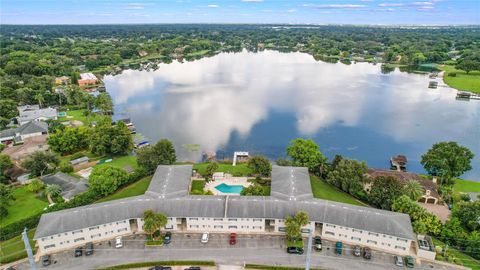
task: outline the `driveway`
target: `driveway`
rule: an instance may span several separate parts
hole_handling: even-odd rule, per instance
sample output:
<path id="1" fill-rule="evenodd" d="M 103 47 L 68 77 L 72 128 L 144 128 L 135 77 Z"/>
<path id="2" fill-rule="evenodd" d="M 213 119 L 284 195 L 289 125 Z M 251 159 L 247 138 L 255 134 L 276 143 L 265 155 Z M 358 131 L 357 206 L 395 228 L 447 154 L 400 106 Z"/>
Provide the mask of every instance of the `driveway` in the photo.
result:
<path id="1" fill-rule="evenodd" d="M 285 253 L 284 236 L 246 235 L 238 235 L 236 246 L 229 246 L 227 234 L 211 234 L 208 244 L 200 243 L 201 234 L 183 234 L 173 234 L 172 243 L 161 247 L 144 247 L 144 236 L 133 236 L 124 238 L 124 247 L 116 250 L 106 242 L 95 244 L 95 253 L 91 256 L 73 257 L 73 250 L 52 255 L 53 264 L 47 267 L 39 267 L 39 269 L 93 269 L 110 265 L 149 261 L 176 260 L 214 260 L 217 264 L 234 265 L 241 265 L 248 263 L 304 267 L 307 255 L 293 255 Z M 395 268 L 392 255 L 377 251 L 373 251 L 373 259 L 369 261 L 354 257 L 349 246 L 345 246 L 345 253 L 340 256 L 334 254 L 334 242 L 324 241 L 324 250 L 320 252 L 312 251 L 311 266 L 316 268 L 329 269 L 358 269 L 363 270 L 390 269 Z M 435 264 L 431 265 L 424 263 L 420 265 L 416 265 L 416 269 L 455 269 Z M 29 269 L 28 262 L 19 264 L 17 269 Z"/>

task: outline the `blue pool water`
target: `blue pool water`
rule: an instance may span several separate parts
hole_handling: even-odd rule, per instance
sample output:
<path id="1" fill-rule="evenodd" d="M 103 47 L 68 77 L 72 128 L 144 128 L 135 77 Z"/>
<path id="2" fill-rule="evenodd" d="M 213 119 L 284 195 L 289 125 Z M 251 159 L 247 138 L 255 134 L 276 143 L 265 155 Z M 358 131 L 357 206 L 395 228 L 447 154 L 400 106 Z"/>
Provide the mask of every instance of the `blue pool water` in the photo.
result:
<path id="1" fill-rule="evenodd" d="M 217 190 L 223 193 L 229 193 L 240 194 L 244 187 L 241 185 L 230 185 L 223 183 L 216 186 L 215 187 Z"/>

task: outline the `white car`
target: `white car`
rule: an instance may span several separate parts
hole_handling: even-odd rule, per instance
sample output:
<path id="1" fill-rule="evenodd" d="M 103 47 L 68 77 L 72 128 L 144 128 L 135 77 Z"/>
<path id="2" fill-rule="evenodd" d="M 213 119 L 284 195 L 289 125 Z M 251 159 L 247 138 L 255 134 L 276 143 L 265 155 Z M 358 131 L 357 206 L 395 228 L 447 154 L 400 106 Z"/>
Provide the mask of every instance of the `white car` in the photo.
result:
<path id="1" fill-rule="evenodd" d="M 207 232 L 205 232 L 202 234 L 201 243 L 208 243 L 209 237 L 209 233 Z"/>
<path id="2" fill-rule="evenodd" d="M 123 247 L 123 243 L 122 238 L 123 237 L 119 236 L 115 238 L 115 247 L 117 248 L 121 248 Z"/>

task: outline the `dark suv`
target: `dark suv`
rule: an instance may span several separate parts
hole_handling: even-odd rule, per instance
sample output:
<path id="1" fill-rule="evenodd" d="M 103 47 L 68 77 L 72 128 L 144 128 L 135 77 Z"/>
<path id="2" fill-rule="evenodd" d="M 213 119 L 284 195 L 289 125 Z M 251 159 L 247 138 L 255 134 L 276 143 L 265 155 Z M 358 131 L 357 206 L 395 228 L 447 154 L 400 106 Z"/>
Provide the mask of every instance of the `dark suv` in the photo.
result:
<path id="1" fill-rule="evenodd" d="M 51 263 L 51 259 L 50 255 L 45 255 L 41 257 L 41 261 L 43 266 L 49 266 Z"/>
<path id="2" fill-rule="evenodd" d="M 166 232 L 164 236 L 164 242 L 162 243 L 167 244 L 169 244 L 171 242 L 172 238 L 172 233 L 170 232 Z"/>
<path id="3" fill-rule="evenodd" d="M 303 254 L 304 252 L 303 248 L 299 247 L 287 247 L 287 253 L 292 254 Z"/>
<path id="4" fill-rule="evenodd" d="M 86 244 L 85 249 L 85 255 L 87 256 L 92 255 L 94 251 L 94 247 L 92 242 L 90 242 Z"/>
<path id="5" fill-rule="evenodd" d="M 83 251 L 82 247 L 79 247 L 75 249 L 74 255 L 75 257 L 79 257 L 82 256 L 83 252 Z"/>
<path id="6" fill-rule="evenodd" d="M 363 253 L 363 258 L 369 260 L 372 258 L 372 253 L 370 248 L 364 248 Z"/>
<path id="7" fill-rule="evenodd" d="M 320 236 L 316 236 L 314 239 L 314 250 L 319 251 L 323 250 L 322 249 L 322 241 Z"/>

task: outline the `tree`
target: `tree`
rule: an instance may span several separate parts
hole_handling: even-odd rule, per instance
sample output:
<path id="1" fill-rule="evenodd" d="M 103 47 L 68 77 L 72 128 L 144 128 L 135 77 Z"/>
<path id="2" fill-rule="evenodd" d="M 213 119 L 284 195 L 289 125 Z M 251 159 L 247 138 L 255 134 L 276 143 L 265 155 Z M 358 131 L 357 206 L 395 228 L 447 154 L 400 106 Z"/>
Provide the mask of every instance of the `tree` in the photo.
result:
<path id="1" fill-rule="evenodd" d="M 37 176 L 41 176 L 49 172 L 54 170 L 59 163 L 57 156 L 50 152 L 40 151 L 36 151 L 31 154 L 22 162 L 22 166 L 29 171 L 32 175 Z"/>
<path id="2" fill-rule="evenodd" d="M 153 210 L 146 210 L 144 213 L 144 221 L 143 230 L 150 235 L 153 240 L 153 234 L 158 230 L 159 230 L 166 225 L 168 220 L 167 219 L 166 215 L 162 213 L 158 213 L 158 214 L 154 213 Z"/>
<path id="3" fill-rule="evenodd" d="M 133 149 L 133 143 L 131 133 L 127 126 L 123 122 L 119 121 L 116 125 L 112 125 L 109 121 L 104 121 L 93 128 L 91 136 L 89 137 L 90 141 L 90 150 L 94 153 L 100 155 L 110 154 L 115 155 L 125 155 Z"/>
<path id="4" fill-rule="evenodd" d="M 9 156 L 4 154 L 0 154 L 0 182 L 4 183 L 7 182 L 8 178 L 6 177 L 5 172 L 9 169 L 13 167 L 13 164 Z"/>
<path id="5" fill-rule="evenodd" d="M 3 128 L 10 123 L 11 119 L 16 116 L 18 112 L 16 108 L 17 105 L 15 101 L 11 99 L 0 99 L 0 128 Z M 1 93 L 0 96 L 2 96 Z"/>
<path id="6" fill-rule="evenodd" d="M 137 164 L 141 167 L 145 169 L 149 172 L 154 172 L 158 165 L 170 165 L 176 163 L 176 156 L 175 149 L 173 145 L 170 141 L 166 139 L 162 139 L 155 144 L 155 146 L 147 146 L 142 148 L 137 151 Z"/>
<path id="7" fill-rule="evenodd" d="M 90 188 L 96 193 L 105 196 L 110 194 L 114 192 L 120 186 L 128 181 L 128 174 L 122 169 L 110 166 L 95 166 L 89 178 L 89 184 Z"/>
<path id="8" fill-rule="evenodd" d="M 36 193 L 44 187 L 44 183 L 38 179 L 34 179 L 31 183 L 28 184 L 27 189 L 31 192 Z"/>
<path id="9" fill-rule="evenodd" d="M 470 163 L 474 156 L 474 154 L 467 148 L 459 145 L 455 142 L 442 142 L 434 144 L 422 157 L 421 163 L 427 172 L 432 175 L 441 177 L 441 184 L 448 184 L 453 185 L 453 178 L 457 177 L 461 175 L 472 168 Z"/>
<path id="10" fill-rule="evenodd" d="M 248 167 L 256 174 L 260 175 L 264 177 L 269 177 L 271 173 L 272 167 L 272 166 L 270 162 L 266 157 L 262 156 L 254 156 L 248 160 Z"/>
<path id="11" fill-rule="evenodd" d="M 256 183 L 242 189 L 241 194 L 243 196 L 267 196 L 269 195 L 267 191 L 264 187 Z"/>
<path id="12" fill-rule="evenodd" d="M 38 92 L 37 94 L 36 92 L 34 99 L 35 97 L 35 99 L 38 103 L 41 108 L 42 106 L 42 105 L 45 100 L 44 95 L 42 93 Z"/>
<path id="13" fill-rule="evenodd" d="M 297 166 L 308 167 L 309 171 L 314 173 L 321 174 L 323 173 L 327 163 L 327 159 L 320 151 L 318 145 L 314 141 L 310 139 L 305 139 L 299 138 L 291 141 L 289 146 L 287 148 L 287 154 L 292 160 L 293 166 Z"/>
<path id="14" fill-rule="evenodd" d="M 8 215 L 8 211 L 7 207 L 11 204 L 11 202 L 15 200 L 15 197 L 14 197 L 12 188 L 0 183 L 0 217 L 3 218 L 7 216 Z"/>
<path id="15" fill-rule="evenodd" d="M 212 180 L 213 175 L 217 170 L 219 166 L 217 162 L 212 162 L 207 165 L 205 175 L 204 174 L 205 179 L 207 182 Z"/>
<path id="16" fill-rule="evenodd" d="M 309 219 L 308 214 L 304 211 L 303 210 L 296 213 L 295 216 L 287 216 L 285 219 L 285 229 L 286 235 L 288 240 L 292 241 L 297 240 L 301 238 L 301 228 L 309 223 Z"/>
<path id="17" fill-rule="evenodd" d="M 467 233 L 464 228 L 463 228 L 459 219 L 455 217 L 453 217 L 446 221 L 445 224 L 442 229 L 441 234 L 441 240 L 446 243 L 450 245 L 456 245 L 457 240 L 466 238 Z"/>
<path id="18" fill-rule="evenodd" d="M 392 204 L 395 199 L 403 195 L 403 187 L 401 183 L 395 178 L 390 176 L 386 177 L 380 176 L 374 179 L 369 196 L 369 201 L 374 205 L 382 209 L 390 210 Z"/>
<path id="19" fill-rule="evenodd" d="M 64 154 L 69 154 L 74 153 L 87 148 L 89 144 L 89 136 L 90 130 L 88 127 L 81 126 L 77 127 L 66 127 L 64 130 L 58 129 L 48 137 L 47 142 L 52 150 L 59 153 Z"/>
<path id="20" fill-rule="evenodd" d="M 466 202 L 462 201 L 455 204 L 452 210 L 451 215 L 452 218 L 458 218 L 461 223 L 463 227 L 471 231 L 478 230 L 480 229 L 480 201 L 476 200 L 478 201 Z"/>
<path id="21" fill-rule="evenodd" d="M 416 201 L 421 197 L 423 193 L 423 189 L 419 182 L 418 182 L 414 180 L 410 180 L 405 184 L 404 188 L 404 192 L 408 197 L 414 201 Z"/>
<path id="22" fill-rule="evenodd" d="M 433 235 L 437 235 L 440 233 L 442 226 L 440 220 L 434 215 L 428 212 L 415 201 L 411 200 L 407 195 L 402 195 L 394 200 L 391 206 L 392 210 L 397 212 L 404 213 L 409 215 L 412 222 L 412 225 L 415 232 L 422 234 L 428 233 Z"/>
<path id="23" fill-rule="evenodd" d="M 112 112 L 113 110 L 113 103 L 110 96 L 107 92 L 102 92 L 96 97 L 94 103 L 96 108 L 97 108 L 105 115 Z"/>
<path id="24" fill-rule="evenodd" d="M 57 184 L 50 184 L 46 186 L 45 193 L 47 196 L 49 202 L 52 203 L 53 203 L 52 197 L 55 197 L 60 195 L 62 191 L 61 187 Z"/>
<path id="25" fill-rule="evenodd" d="M 367 166 L 365 162 L 359 162 L 355 160 L 341 159 L 335 167 L 335 169 L 329 172 L 327 178 L 327 182 L 353 195 L 356 195 L 363 190 L 363 184 L 370 180 L 364 175 L 367 171 Z"/>

